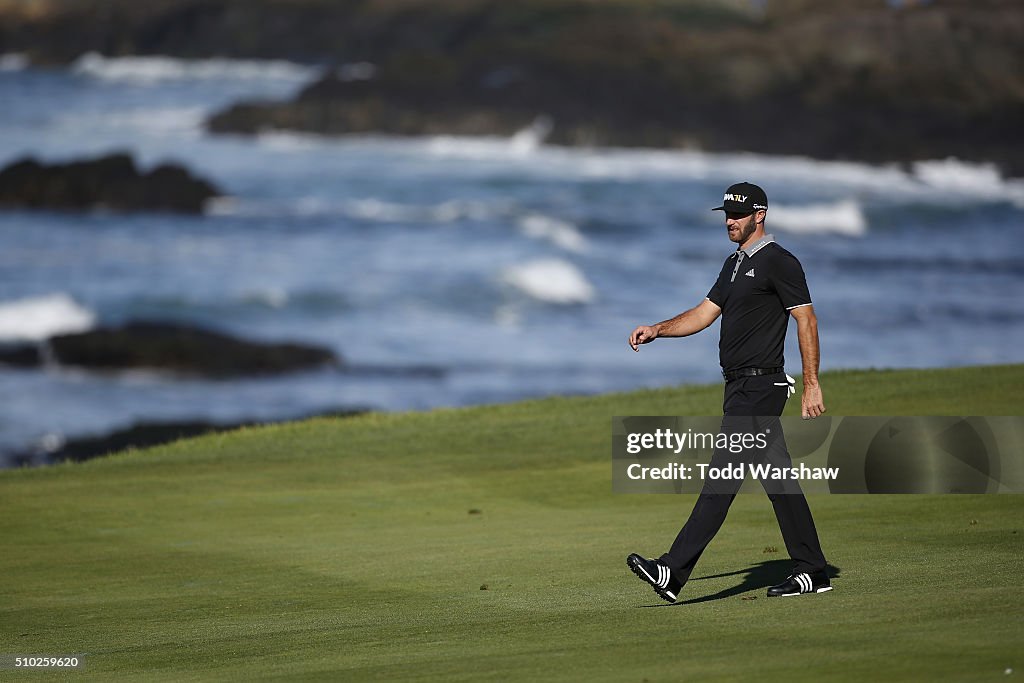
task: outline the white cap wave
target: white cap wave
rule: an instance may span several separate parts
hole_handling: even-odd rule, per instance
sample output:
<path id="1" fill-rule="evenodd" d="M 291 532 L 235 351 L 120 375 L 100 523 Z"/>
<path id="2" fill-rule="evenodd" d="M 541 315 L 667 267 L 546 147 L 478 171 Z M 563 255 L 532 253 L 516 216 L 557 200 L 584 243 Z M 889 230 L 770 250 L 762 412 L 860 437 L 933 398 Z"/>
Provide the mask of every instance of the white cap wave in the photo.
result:
<path id="1" fill-rule="evenodd" d="M 90 51 L 76 59 L 71 68 L 75 73 L 107 81 L 125 81 L 137 83 L 153 84 L 171 80 L 196 80 L 222 79 L 267 81 L 272 80 L 300 83 L 306 83 L 317 77 L 322 71 L 321 67 L 308 66 L 282 60 L 246 60 L 222 58 L 214 58 L 191 60 L 162 56 L 142 56 L 108 57 Z"/>
<path id="2" fill-rule="evenodd" d="M 519 223 L 520 227 L 525 235 L 532 238 L 546 240 L 559 247 L 574 253 L 581 253 L 587 250 L 587 244 L 585 239 L 574 224 L 555 218 L 539 214 L 531 214 L 520 218 Z"/>
<path id="3" fill-rule="evenodd" d="M 579 304 L 591 302 L 595 296 L 595 290 L 580 270 L 572 264 L 562 259 L 540 259 L 508 267 L 502 274 L 502 280 L 533 298 L 547 303 L 560 304 Z"/>
<path id="4" fill-rule="evenodd" d="M 766 226 L 769 231 L 777 229 L 794 233 L 809 234 L 836 234 L 851 237 L 862 237 L 867 231 L 867 221 L 859 204 L 852 200 L 847 199 L 832 203 L 818 203 L 802 205 L 784 205 L 772 204 L 768 211 Z"/>
<path id="5" fill-rule="evenodd" d="M 433 156 L 460 158 L 476 160 L 489 160 L 530 159 L 539 151 L 544 148 L 544 143 L 553 128 L 553 121 L 548 116 L 539 116 L 529 125 L 509 137 L 497 136 L 454 136 L 448 135 L 432 137 L 427 140 L 426 151 Z"/>
<path id="6" fill-rule="evenodd" d="M 78 304 L 64 293 L 51 294 L 0 303 L 0 341 L 39 341 L 56 335 L 86 331 L 94 326 L 96 319 L 94 313 Z"/>
<path id="7" fill-rule="evenodd" d="M 990 163 L 975 164 L 962 162 L 952 158 L 942 160 L 918 161 L 912 165 L 914 175 L 917 179 L 929 187 L 946 195 L 959 196 L 968 196 L 991 201 L 1009 201 L 1019 208 L 1024 208 L 1024 182 L 1020 179 L 1005 179 L 995 165 Z"/>

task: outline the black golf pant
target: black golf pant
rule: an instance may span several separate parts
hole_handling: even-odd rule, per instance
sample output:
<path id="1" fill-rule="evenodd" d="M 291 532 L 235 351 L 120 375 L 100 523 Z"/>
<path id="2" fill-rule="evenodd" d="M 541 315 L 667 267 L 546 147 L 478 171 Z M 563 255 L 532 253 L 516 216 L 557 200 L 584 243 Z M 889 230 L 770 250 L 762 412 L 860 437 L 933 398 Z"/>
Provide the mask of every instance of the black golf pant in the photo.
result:
<path id="1" fill-rule="evenodd" d="M 709 467 L 713 468 L 753 459 L 768 460 L 773 466 L 790 467 L 791 463 L 778 417 L 782 412 L 788 396 L 785 373 L 742 378 L 728 382 L 725 387 L 723 411 L 723 431 L 769 432 L 774 435 L 767 451 L 734 454 L 725 449 L 716 449 Z M 703 552 L 722 525 L 742 480 L 706 480 L 692 512 L 668 552 L 660 558 L 680 582 L 686 582 Z M 765 479 L 761 482 L 772 504 L 788 553 L 795 563 L 794 571 L 812 573 L 825 570 L 826 563 L 808 504 L 797 480 L 782 481 Z"/>

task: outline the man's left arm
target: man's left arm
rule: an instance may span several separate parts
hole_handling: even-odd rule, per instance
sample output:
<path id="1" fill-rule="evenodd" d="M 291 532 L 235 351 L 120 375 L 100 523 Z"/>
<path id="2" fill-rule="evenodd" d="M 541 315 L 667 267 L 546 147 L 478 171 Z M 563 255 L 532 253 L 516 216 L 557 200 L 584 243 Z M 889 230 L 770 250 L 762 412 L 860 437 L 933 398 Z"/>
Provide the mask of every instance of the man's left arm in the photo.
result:
<path id="1" fill-rule="evenodd" d="M 812 304 L 795 307 L 789 311 L 797 323 L 797 327 L 799 346 L 802 359 L 803 379 L 803 391 L 801 397 L 801 414 L 804 419 L 812 419 L 818 417 L 826 411 L 823 401 L 822 393 L 818 380 L 819 363 L 820 357 L 817 321 Z"/>

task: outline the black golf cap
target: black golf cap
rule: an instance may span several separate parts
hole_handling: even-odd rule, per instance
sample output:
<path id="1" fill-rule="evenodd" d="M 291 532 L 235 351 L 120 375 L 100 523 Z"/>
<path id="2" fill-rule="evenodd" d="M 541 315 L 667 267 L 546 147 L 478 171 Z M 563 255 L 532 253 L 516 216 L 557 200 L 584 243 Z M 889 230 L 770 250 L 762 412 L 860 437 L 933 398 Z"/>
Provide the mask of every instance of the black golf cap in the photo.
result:
<path id="1" fill-rule="evenodd" d="M 720 210 L 732 213 L 737 213 L 746 215 L 762 209 L 767 210 L 768 206 L 767 196 L 762 188 L 749 182 L 741 182 L 731 186 L 725 191 L 723 205 L 711 210 Z"/>

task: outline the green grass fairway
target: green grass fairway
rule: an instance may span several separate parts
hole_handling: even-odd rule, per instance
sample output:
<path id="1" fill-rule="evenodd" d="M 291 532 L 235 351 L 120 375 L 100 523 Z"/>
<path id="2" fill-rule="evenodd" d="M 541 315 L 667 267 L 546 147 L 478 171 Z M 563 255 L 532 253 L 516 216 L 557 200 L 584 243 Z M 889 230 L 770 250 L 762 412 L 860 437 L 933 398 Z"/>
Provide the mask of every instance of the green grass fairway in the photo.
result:
<path id="1" fill-rule="evenodd" d="M 811 496 L 825 552 L 840 572 L 827 595 L 767 600 L 764 586 L 785 577 L 789 565 L 769 501 L 761 495 L 742 495 L 675 606 L 664 603 L 624 565 L 629 551 L 658 554 L 668 546 L 692 506 L 693 496 L 613 495 L 610 491 L 611 415 L 712 415 L 720 412 L 720 384 L 581 398 L 560 398 L 467 409 L 315 420 L 225 433 L 74 465 L 0 472 L 0 654 L 85 654 L 86 669 L 59 673 L 0 671 L 0 679 L 100 681 L 301 679 L 310 680 L 752 680 L 1006 680 L 1024 674 L 1024 496 Z M 950 370 L 827 373 L 821 381 L 831 414 L 1022 414 L 1024 365 Z"/>

